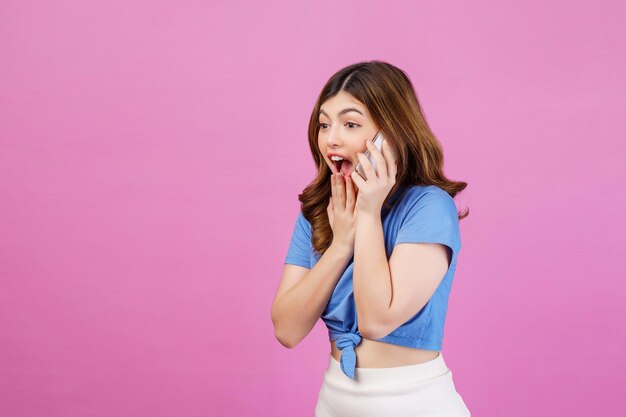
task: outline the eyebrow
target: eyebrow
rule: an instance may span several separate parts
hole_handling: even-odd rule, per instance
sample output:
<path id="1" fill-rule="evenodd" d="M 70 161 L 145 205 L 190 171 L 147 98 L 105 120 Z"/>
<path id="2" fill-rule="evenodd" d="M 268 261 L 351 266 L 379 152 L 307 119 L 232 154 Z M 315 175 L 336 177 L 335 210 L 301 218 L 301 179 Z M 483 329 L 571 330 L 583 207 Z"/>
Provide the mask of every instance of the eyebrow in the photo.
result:
<path id="1" fill-rule="evenodd" d="M 340 117 L 342 115 L 352 111 L 357 112 L 363 116 L 363 113 L 359 110 L 357 108 L 351 107 L 350 108 L 346 108 L 340 111 L 337 115 L 337 117 Z M 323 114 L 329 117 L 326 112 L 324 112 L 321 108 L 319 114 Z"/>

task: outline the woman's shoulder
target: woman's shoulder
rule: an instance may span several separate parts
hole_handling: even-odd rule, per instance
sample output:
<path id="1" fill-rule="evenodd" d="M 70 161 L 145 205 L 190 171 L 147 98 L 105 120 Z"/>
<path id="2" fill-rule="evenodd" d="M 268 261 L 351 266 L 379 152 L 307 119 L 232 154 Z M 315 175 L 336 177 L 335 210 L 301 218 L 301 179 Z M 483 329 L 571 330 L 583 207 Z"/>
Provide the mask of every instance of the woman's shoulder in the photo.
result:
<path id="1" fill-rule="evenodd" d="M 433 217 L 458 218 L 458 213 L 456 204 L 452 196 L 443 189 L 435 185 L 411 185 L 406 191 L 405 195 L 397 205 L 396 214 L 402 217 L 411 216 L 411 213 L 419 213 L 423 216 Z"/>
<path id="2" fill-rule="evenodd" d="M 424 202 L 436 201 L 445 204 L 454 204 L 454 200 L 453 197 L 440 187 L 430 184 L 432 185 L 410 185 L 407 190 L 403 202 L 410 204 L 421 200 Z"/>
<path id="3" fill-rule="evenodd" d="M 312 233 L 311 232 L 312 227 L 310 223 L 306 218 L 303 213 L 301 208 L 300 208 L 297 215 L 296 224 L 300 229 L 308 234 Z"/>

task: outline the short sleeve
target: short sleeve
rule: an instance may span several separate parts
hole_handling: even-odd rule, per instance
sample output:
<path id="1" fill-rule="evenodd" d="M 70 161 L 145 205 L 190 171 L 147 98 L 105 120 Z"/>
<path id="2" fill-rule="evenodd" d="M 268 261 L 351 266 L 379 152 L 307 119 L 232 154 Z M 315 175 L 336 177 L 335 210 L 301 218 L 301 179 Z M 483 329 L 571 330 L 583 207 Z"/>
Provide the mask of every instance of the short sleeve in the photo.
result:
<path id="1" fill-rule="evenodd" d="M 284 264 L 292 264 L 302 266 L 311 269 L 311 262 L 310 257 L 312 245 L 311 240 L 311 229 L 310 225 L 301 212 L 299 212 L 291 238 L 287 254 L 285 260 Z"/>
<path id="2" fill-rule="evenodd" d="M 427 191 L 417 196 L 408 204 L 394 244 L 405 243 L 439 243 L 448 246 L 452 251 L 451 266 L 456 262 L 456 258 L 461 247 L 458 216 L 456 205 L 452 197 L 441 189 Z"/>

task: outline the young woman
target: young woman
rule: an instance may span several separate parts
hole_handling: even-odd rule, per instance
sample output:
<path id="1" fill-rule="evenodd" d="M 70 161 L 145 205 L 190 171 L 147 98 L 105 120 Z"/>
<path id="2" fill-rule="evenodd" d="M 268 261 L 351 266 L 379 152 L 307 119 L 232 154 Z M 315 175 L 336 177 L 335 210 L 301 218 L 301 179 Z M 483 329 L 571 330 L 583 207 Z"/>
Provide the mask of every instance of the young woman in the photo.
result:
<path id="1" fill-rule="evenodd" d="M 329 361 L 319 393 L 315 413 L 316 417 L 367 416 L 471 416 L 456 388 L 441 352 L 445 317 L 458 254 L 461 248 L 459 221 L 469 213 L 458 213 L 453 197 L 468 184 L 449 180 L 443 174 L 443 154 L 440 144 L 428 126 L 410 80 L 402 70 L 385 62 L 371 61 L 351 65 L 334 74 L 322 89 L 311 115 L 308 133 L 310 149 L 317 167 L 317 176 L 299 196 L 301 206 L 292 235 L 281 280 L 272 307 L 272 318 L 277 339 L 286 347 L 293 348 L 308 334 L 320 317 L 327 325 L 331 347 Z M 384 135 L 381 151 L 371 144 L 378 131 Z M 365 155 L 366 149 L 375 159 L 375 168 Z M 364 177 L 354 170 L 360 162 Z"/>

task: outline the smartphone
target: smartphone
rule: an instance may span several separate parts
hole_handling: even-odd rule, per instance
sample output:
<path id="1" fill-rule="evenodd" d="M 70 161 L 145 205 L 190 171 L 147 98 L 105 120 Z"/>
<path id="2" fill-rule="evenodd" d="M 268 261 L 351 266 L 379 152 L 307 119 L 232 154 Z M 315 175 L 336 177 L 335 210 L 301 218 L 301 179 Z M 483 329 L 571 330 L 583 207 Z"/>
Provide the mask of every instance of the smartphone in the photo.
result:
<path id="1" fill-rule="evenodd" d="M 372 140 L 373 144 L 380 150 L 381 150 L 383 140 L 385 139 L 381 131 L 379 131 Z M 367 149 L 364 154 L 368 159 L 376 172 L 376 161 L 373 155 Z M 367 180 L 365 172 L 360 162 L 356 166 L 355 170 L 363 179 Z"/>

